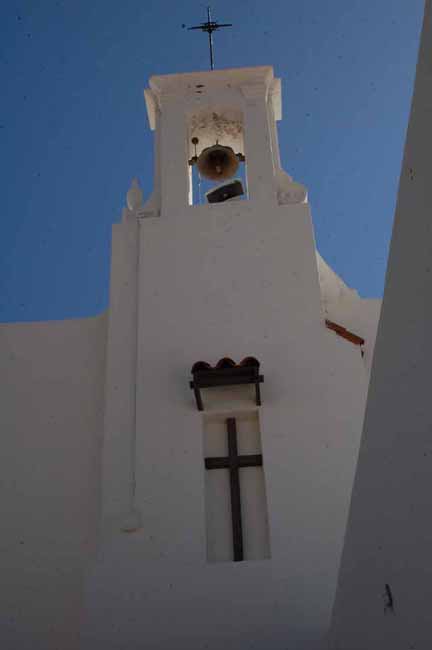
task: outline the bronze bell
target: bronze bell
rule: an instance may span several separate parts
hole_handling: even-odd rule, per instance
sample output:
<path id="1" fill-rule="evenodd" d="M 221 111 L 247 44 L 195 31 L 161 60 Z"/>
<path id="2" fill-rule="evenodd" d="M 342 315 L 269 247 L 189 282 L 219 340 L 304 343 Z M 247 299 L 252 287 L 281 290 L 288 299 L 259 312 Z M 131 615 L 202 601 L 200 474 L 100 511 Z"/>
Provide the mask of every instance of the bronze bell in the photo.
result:
<path id="1" fill-rule="evenodd" d="M 198 169 L 201 175 L 208 179 L 218 181 L 231 178 L 236 173 L 239 166 L 239 162 L 238 158 L 231 147 L 215 144 L 215 145 L 205 148 L 198 157 L 197 164 Z"/>

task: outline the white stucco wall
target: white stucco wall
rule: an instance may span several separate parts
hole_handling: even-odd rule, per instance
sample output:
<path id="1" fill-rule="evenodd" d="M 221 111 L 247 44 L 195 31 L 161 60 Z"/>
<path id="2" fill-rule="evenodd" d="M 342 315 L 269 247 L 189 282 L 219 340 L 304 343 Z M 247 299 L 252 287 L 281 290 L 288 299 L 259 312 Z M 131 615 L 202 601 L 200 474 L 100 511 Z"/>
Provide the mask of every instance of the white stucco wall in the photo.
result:
<path id="1" fill-rule="evenodd" d="M 110 304 L 108 316 L 107 349 L 105 391 L 104 438 L 108 443 L 103 446 L 103 457 L 102 462 L 105 469 L 102 479 L 103 500 L 102 505 L 105 526 L 112 525 L 118 527 L 132 507 L 134 490 L 133 479 L 135 446 L 134 442 L 136 415 L 137 328 L 137 289 L 139 266 L 139 226 L 136 219 L 113 225 L 110 284 Z"/>
<path id="2" fill-rule="evenodd" d="M 339 324 L 361 335 L 374 331 L 377 313 L 371 308 L 357 328 L 362 310 L 357 296 L 346 291 L 341 297 L 333 285 L 343 284 L 327 266 L 326 297 L 321 286 L 306 189 L 280 170 L 275 119 L 280 119 L 280 84 L 269 67 L 152 77 L 146 96 L 151 125 L 155 129 L 155 191 L 147 204 L 124 211 L 122 222 L 114 227 L 108 340 L 103 459 L 103 522 L 100 549 L 88 576 L 81 650 L 137 649 L 174 650 L 265 648 L 269 650 L 311 650 L 320 648 L 329 623 L 364 410 L 368 373 L 359 348 L 325 328 L 325 318 L 333 312 L 345 317 Z M 205 508 L 203 413 L 198 413 L 189 383 L 191 365 L 200 359 L 214 364 L 225 355 L 238 361 L 251 354 L 260 360 L 265 378 L 259 415 L 264 482 L 255 515 L 264 514 L 262 534 L 252 537 L 254 562 L 208 562 L 206 530 L 215 525 Z M 220 106 L 242 112 L 249 201 L 189 206 L 188 136 L 193 115 Z M 229 391 L 204 401 L 213 417 L 236 417 L 254 407 L 242 391 Z M 228 557 L 226 520 L 224 540 L 215 541 L 213 560 Z M 270 544 L 264 541 L 267 518 Z"/>
<path id="3" fill-rule="evenodd" d="M 431 438 L 432 423 L 430 373 L 432 354 L 432 245 L 431 216 L 432 194 L 431 171 L 432 134 L 431 125 L 432 95 L 432 2 L 427 0 L 415 87 L 403 163 L 380 323 L 378 333 L 362 441 L 344 550 L 329 646 L 333 650 L 429 650 L 432 645 L 430 606 L 432 595 L 431 565 L 432 527 L 430 514 L 432 507 L 432 461 Z"/>
<path id="4" fill-rule="evenodd" d="M 353 333 L 363 338 L 366 343 L 362 346 L 364 363 L 369 377 L 371 369 L 377 330 L 382 301 L 381 299 L 369 299 L 361 298 L 356 290 L 348 287 L 323 259 L 317 251 L 317 262 L 321 293 L 322 310 L 326 318 L 344 327 Z"/>
<path id="5" fill-rule="evenodd" d="M 98 558 L 89 576 L 82 642 L 83 649 L 141 648 L 144 640 L 150 648 L 254 648 L 310 650 L 319 647 L 328 625 L 361 426 L 367 381 L 367 374 L 358 348 L 326 329 L 322 312 L 312 227 L 307 204 L 269 207 L 266 213 L 251 202 L 186 208 L 166 217 L 141 220 L 138 301 L 138 361 L 136 391 L 136 431 L 124 428 L 123 443 L 128 450 L 136 434 L 136 506 L 142 513 L 142 528 L 134 533 L 122 533 L 110 514 Z M 265 379 L 260 417 L 268 506 L 271 559 L 239 563 L 207 563 L 206 558 L 202 416 L 198 413 L 188 383 L 191 365 L 200 358 L 212 362 L 227 354 L 238 360 L 251 354 L 260 359 Z M 118 435 L 105 438 L 105 457 L 117 458 L 105 475 L 113 515 L 125 490 L 122 478 L 130 469 L 123 453 L 111 453 L 120 444 Z M 133 256 L 123 256 L 115 243 L 113 266 L 123 257 L 123 275 L 135 264 Z M 115 237 L 126 241 L 129 224 L 125 221 L 116 228 Z M 120 331 L 113 326 L 109 335 L 120 340 Z M 130 381 L 126 370 L 115 379 Z"/>
<path id="6" fill-rule="evenodd" d="M 1 452 L 0 456 L 1 508 L 2 521 L 0 547 L 0 648 L 7 650 L 77 650 L 79 625 L 81 617 L 83 569 L 94 551 L 99 509 L 100 449 L 103 420 L 104 355 L 106 340 L 106 315 L 96 318 L 42 323 L 0 324 L 0 362 L 2 375 L 0 401 Z"/>

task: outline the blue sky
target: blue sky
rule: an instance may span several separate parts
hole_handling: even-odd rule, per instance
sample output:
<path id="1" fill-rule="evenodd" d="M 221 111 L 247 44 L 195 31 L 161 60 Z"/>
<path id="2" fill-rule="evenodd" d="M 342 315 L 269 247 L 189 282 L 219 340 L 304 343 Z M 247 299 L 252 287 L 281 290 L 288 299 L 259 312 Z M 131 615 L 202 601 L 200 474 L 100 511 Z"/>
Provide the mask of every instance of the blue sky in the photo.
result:
<path id="1" fill-rule="evenodd" d="M 205 20 L 205 3 L 188 0 L 180 2 L 149 2 L 144 0 L 42 1 L 1 2 L 0 12 L 0 62 L 2 97 L 0 104 L 1 215 L 0 246 L 0 321 L 43 320 L 94 315 L 107 308 L 111 224 L 119 219 L 131 177 L 138 176 L 147 195 L 152 190 L 152 135 L 148 128 L 142 92 L 150 75 L 206 69 L 208 64 L 206 36 L 181 28 Z M 212 4 L 214 18 L 235 25 L 215 35 L 216 66 L 221 68 L 272 64 L 283 85 L 283 121 L 278 124 L 283 167 L 295 178 L 308 186 L 318 248 L 330 265 L 363 296 L 381 296 L 415 69 L 424 0 L 321 0 L 221 1 Z"/>

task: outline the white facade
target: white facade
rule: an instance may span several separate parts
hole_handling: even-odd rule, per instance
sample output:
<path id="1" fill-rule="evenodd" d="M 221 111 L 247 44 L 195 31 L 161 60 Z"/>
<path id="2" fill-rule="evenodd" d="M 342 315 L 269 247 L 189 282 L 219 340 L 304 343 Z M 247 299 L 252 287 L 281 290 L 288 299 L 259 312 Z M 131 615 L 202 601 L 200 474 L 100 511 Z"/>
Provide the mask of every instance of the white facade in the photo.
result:
<path id="1" fill-rule="evenodd" d="M 432 108 L 432 2 L 427 0 L 413 99 L 402 168 L 381 317 L 373 366 L 364 429 L 340 574 L 329 646 L 332 650 L 407 650 L 429 650 L 432 645 L 432 630 L 429 604 L 432 598 L 431 565 L 432 527 L 430 513 L 432 508 L 431 397 L 430 387 L 432 308 L 431 152 L 432 148 L 431 112 Z"/>
<path id="2" fill-rule="evenodd" d="M 93 319 L 48 323 L 14 324 L 0 326 L 3 512 L 0 646 L 12 650 L 186 649 L 253 648 L 309 650 L 320 647 L 328 626 L 358 446 L 380 301 L 362 300 L 337 277 L 316 252 L 306 190 L 280 169 L 276 123 L 281 117 L 280 84 L 269 67 L 154 77 L 146 94 L 150 124 L 155 130 L 155 188 L 144 207 L 136 183 L 129 192 L 122 222 L 113 226 L 110 302 L 108 313 Z M 248 200 L 197 206 L 188 160 L 195 153 L 189 139 L 197 135 L 201 148 L 218 139 L 246 156 Z M 250 354 L 259 359 L 264 377 L 261 408 L 256 405 L 248 387 L 204 391 L 205 411 L 199 413 L 189 383 L 192 363 L 230 356 L 237 362 Z M 229 495 L 226 470 L 206 471 L 203 458 L 226 454 L 225 422 L 234 416 L 237 420 L 239 453 L 263 455 L 263 466 L 240 470 L 245 561 L 232 562 Z M 367 340 L 362 347 L 326 328 L 326 319 Z"/>
<path id="3" fill-rule="evenodd" d="M 0 424 L 1 436 L 0 470 L 1 496 L 0 647 L 6 650 L 76 650 L 79 646 L 79 628 L 82 616 L 84 573 L 95 550 L 97 521 L 100 505 L 100 452 L 102 440 L 106 334 L 106 315 L 91 319 L 44 323 L 4 324 L 0 326 L 1 392 Z"/>
<path id="4" fill-rule="evenodd" d="M 359 348 L 325 328 L 325 319 L 346 306 L 351 318 L 364 307 L 363 327 L 373 332 L 376 308 L 347 289 L 322 262 L 320 273 L 326 296 L 321 295 L 313 230 L 305 190 L 280 169 L 275 118 L 280 118 L 280 84 L 269 67 L 156 77 L 151 80 L 146 96 L 151 126 L 156 127 L 155 192 L 143 208 L 133 193 L 121 224 L 114 229 L 103 462 L 103 517 L 100 552 L 88 582 L 83 649 L 114 648 L 202 648 L 319 648 L 328 625 L 362 421 L 368 373 Z M 208 441 L 209 417 L 217 428 L 228 416 L 255 422 L 243 437 L 253 454 L 262 451 L 264 488 L 251 478 L 242 478 L 248 516 L 247 561 L 234 563 L 230 557 L 226 482 L 209 485 L 203 457 L 222 444 L 220 437 L 213 448 Z M 207 205 L 192 205 L 189 137 L 198 131 L 201 143 L 209 144 L 216 135 L 246 155 L 249 200 Z M 207 391 L 204 413 L 198 412 L 189 384 L 191 364 L 201 359 L 213 363 L 227 355 L 238 361 L 250 354 L 259 359 L 264 377 L 262 408 L 257 407 L 246 390 Z M 216 513 L 219 495 L 225 514 Z M 219 535 L 212 512 L 225 532 Z"/>

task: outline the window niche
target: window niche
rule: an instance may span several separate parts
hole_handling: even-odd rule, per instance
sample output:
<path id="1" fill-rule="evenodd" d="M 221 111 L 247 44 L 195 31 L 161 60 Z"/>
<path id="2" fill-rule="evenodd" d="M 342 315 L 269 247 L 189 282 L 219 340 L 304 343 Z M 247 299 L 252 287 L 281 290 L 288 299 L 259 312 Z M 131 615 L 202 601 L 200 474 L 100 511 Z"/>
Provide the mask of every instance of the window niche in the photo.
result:
<path id="1" fill-rule="evenodd" d="M 211 563 L 218 562 L 264 560 L 270 557 L 269 529 L 267 504 L 259 418 L 258 410 L 227 415 L 214 413 L 203 415 L 203 437 L 205 484 L 205 497 L 207 548 L 207 560 Z"/>
<path id="2" fill-rule="evenodd" d="M 190 169 L 190 190 L 189 201 L 190 205 L 194 205 L 237 200 L 244 200 L 248 198 L 247 185 L 247 172 L 244 151 L 244 124 L 242 111 L 237 109 L 218 107 L 212 107 L 204 109 L 189 116 L 188 141 L 188 158 Z"/>

